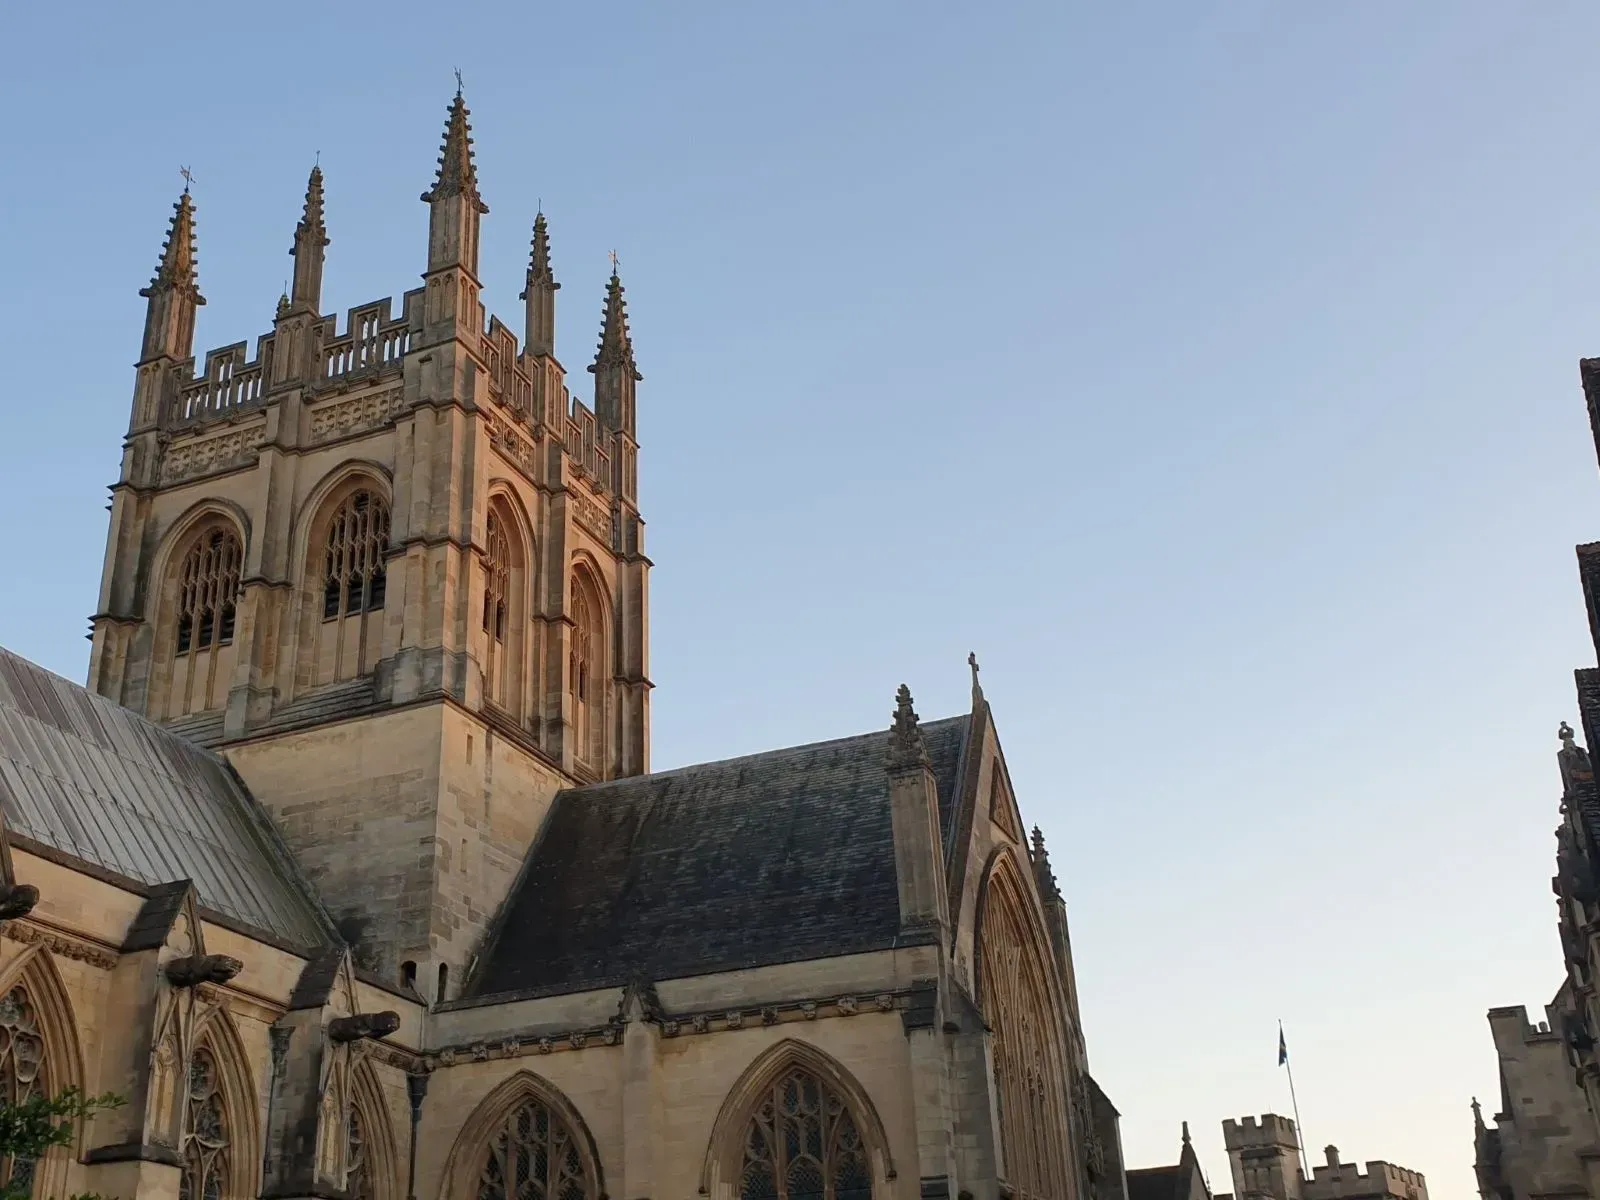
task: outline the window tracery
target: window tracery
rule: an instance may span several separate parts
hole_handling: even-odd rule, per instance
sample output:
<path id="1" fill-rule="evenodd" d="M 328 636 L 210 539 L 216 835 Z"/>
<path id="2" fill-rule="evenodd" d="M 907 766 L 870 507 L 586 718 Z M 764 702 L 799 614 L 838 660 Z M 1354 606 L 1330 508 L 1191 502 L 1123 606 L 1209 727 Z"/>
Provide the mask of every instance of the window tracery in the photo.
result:
<path id="1" fill-rule="evenodd" d="M 50 1083 L 46 1077 L 44 1043 L 36 1010 L 25 988 L 20 985 L 11 989 L 0 1001 L 0 1103 L 17 1104 L 36 1094 L 49 1094 Z M 0 1159 L 0 1185 L 26 1193 L 31 1192 L 38 1163 L 35 1158 L 20 1157 Z"/>
<path id="2" fill-rule="evenodd" d="M 842 1097 L 819 1076 L 801 1065 L 780 1076 L 759 1102 L 746 1129 L 739 1183 L 739 1200 L 870 1200 L 872 1192 L 870 1163 L 856 1120 Z"/>
<path id="3" fill-rule="evenodd" d="M 216 529 L 198 539 L 186 555 L 181 568 L 176 641 L 176 652 L 181 655 L 194 650 L 206 650 L 230 644 L 233 640 L 242 551 L 239 540 L 231 531 Z"/>
<path id="4" fill-rule="evenodd" d="M 1066 1110 L 1065 1063 L 1054 1033 L 1056 1017 L 1034 926 L 1027 919 L 1024 897 L 1011 871 L 997 870 L 991 879 L 985 897 L 980 951 L 982 1012 L 992 1031 L 993 1075 L 1006 1178 L 1020 1200 L 1065 1200 L 1069 1177 L 1064 1148 L 1069 1132 Z"/>
<path id="5" fill-rule="evenodd" d="M 574 1131 L 546 1103 L 530 1097 L 513 1109 L 490 1142 L 478 1183 L 477 1200 L 595 1200 L 595 1186 L 588 1176 Z"/>
<path id="6" fill-rule="evenodd" d="M 217 1062 L 209 1050 L 203 1047 L 195 1050 L 190 1060 L 184 1134 L 181 1150 L 182 1169 L 178 1200 L 220 1200 L 229 1193 L 229 1130 L 222 1098 L 220 1076 Z"/>
<path id="7" fill-rule="evenodd" d="M 346 1128 L 346 1173 L 345 1190 L 350 1200 L 374 1200 L 372 1184 L 367 1155 L 368 1148 L 361 1116 L 357 1107 L 352 1105 L 349 1112 Z"/>
<path id="8" fill-rule="evenodd" d="M 387 504 L 373 492 L 363 489 L 354 492 L 342 503 L 331 519 L 327 529 L 323 591 L 323 620 L 329 620 L 384 608 L 386 590 L 385 558 L 388 547 L 390 516 Z"/>
<path id="9" fill-rule="evenodd" d="M 506 637 L 507 609 L 510 569 L 510 551 L 503 527 L 497 514 L 491 511 L 487 519 L 487 550 L 485 564 L 485 588 L 482 627 L 497 642 L 504 642 Z"/>
<path id="10" fill-rule="evenodd" d="M 603 698 L 599 685 L 603 645 L 598 605 L 584 576 L 580 573 L 574 577 L 572 588 L 572 622 L 569 669 L 576 757 L 591 766 L 599 767 L 603 752 Z"/>

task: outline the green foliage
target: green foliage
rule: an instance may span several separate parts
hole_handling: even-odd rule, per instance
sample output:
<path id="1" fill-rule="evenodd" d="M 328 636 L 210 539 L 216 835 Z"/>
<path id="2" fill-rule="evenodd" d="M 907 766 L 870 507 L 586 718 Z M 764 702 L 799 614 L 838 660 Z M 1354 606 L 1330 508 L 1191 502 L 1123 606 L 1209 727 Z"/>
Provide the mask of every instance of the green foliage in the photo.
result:
<path id="1" fill-rule="evenodd" d="M 29 1194 L 34 1165 L 51 1147 L 71 1145 L 76 1122 L 98 1111 L 119 1106 L 125 1101 L 110 1092 L 94 1098 L 85 1096 L 76 1088 L 68 1088 L 53 1097 L 35 1094 L 18 1103 L 0 1103 L 0 1156 L 14 1163 L 11 1180 L 0 1189 L 0 1200 L 24 1200 Z M 103 1200 L 97 1195 L 76 1196 L 71 1200 Z"/>

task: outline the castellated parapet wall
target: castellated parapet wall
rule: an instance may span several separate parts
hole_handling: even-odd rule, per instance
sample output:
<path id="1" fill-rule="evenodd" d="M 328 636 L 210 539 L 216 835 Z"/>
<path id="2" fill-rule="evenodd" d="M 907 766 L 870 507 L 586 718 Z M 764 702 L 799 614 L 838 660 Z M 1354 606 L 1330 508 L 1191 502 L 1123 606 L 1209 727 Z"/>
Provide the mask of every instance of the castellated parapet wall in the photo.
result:
<path id="1" fill-rule="evenodd" d="M 1258 1119 L 1254 1116 L 1247 1116 L 1239 1121 L 1230 1119 L 1223 1122 L 1225 1146 L 1229 1150 L 1252 1148 L 1286 1146 L 1298 1149 L 1294 1123 L 1291 1119 L 1268 1113 Z"/>
<path id="2" fill-rule="evenodd" d="M 1382 1161 L 1370 1161 L 1365 1164 L 1365 1173 L 1354 1163 L 1315 1167 L 1312 1179 L 1302 1181 L 1302 1200 L 1366 1200 L 1379 1197 L 1404 1198 L 1408 1200 L 1427 1200 L 1426 1182 L 1422 1174 Z"/>

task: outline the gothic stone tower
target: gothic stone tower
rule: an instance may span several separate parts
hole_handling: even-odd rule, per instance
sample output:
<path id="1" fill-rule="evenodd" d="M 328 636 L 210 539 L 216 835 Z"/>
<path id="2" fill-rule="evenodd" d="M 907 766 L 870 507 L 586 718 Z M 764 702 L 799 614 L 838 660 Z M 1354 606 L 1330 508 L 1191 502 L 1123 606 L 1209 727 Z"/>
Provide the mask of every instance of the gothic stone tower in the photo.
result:
<path id="1" fill-rule="evenodd" d="M 637 500 L 636 371 L 621 282 L 614 270 L 607 286 L 592 409 L 570 396 L 554 348 L 556 290 L 544 215 L 536 217 L 526 279 L 524 344 L 480 303 L 479 226 L 484 213 L 462 95 L 452 101 L 436 177 L 428 192 L 429 234 L 423 286 L 404 295 L 397 315 L 388 299 L 351 309 L 343 333 L 320 309 L 326 235 L 321 169 L 313 169 L 292 248 L 294 281 L 250 361 L 243 341 L 210 351 L 195 374 L 195 208 L 185 189 L 147 297 L 148 314 L 93 630 L 89 687 L 224 753 L 275 816 L 363 962 L 434 997 L 452 994 L 557 790 L 573 784 L 640 774 L 648 770 L 648 567 Z"/>

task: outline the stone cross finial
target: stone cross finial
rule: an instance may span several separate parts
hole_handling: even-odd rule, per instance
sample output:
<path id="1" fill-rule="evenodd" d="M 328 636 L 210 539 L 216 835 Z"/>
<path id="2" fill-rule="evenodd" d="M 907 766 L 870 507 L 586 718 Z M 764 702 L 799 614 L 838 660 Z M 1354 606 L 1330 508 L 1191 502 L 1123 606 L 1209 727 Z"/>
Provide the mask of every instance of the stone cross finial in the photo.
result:
<path id="1" fill-rule="evenodd" d="M 1190 1132 L 1188 1123 L 1185 1119 L 1182 1123 L 1182 1145 L 1189 1146 L 1191 1142 Z"/>
<path id="2" fill-rule="evenodd" d="M 972 701 L 975 707 L 984 699 L 979 677 L 980 666 L 975 652 L 968 652 L 967 661 L 971 674 Z"/>
<path id="3" fill-rule="evenodd" d="M 1560 724 L 1558 731 L 1558 736 L 1562 744 L 1563 750 L 1572 750 L 1576 749 L 1574 730 L 1563 720 Z"/>
<path id="4" fill-rule="evenodd" d="M 911 767 L 926 766 L 928 762 L 924 737 L 920 729 L 918 716 L 912 706 L 912 697 L 907 685 L 901 684 L 898 689 L 896 707 L 891 727 L 888 752 L 888 765 L 891 770 Z"/>

